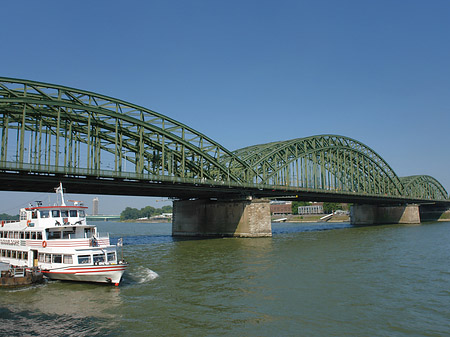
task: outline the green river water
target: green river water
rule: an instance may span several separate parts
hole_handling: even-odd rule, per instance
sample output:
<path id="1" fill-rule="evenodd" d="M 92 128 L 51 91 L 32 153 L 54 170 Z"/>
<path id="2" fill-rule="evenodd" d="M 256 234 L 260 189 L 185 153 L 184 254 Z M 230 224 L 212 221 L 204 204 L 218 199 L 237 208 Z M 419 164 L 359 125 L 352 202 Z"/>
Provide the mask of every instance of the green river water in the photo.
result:
<path id="1" fill-rule="evenodd" d="M 345 224 L 329 224 L 295 223 L 273 224 L 273 238 L 246 239 L 230 238 L 191 240 L 171 238 L 171 224 L 156 224 L 97 222 L 99 232 L 110 232 L 112 243 L 120 237 L 124 238 L 123 255 L 131 265 L 119 287 L 91 284 L 53 281 L 40 285 L 14 289 L 0 289 L 0 335 L 10 336 L 284 336 L 450 336 L 450 222 L 430 223 L 419 225 L 395 225 L 356 227 Z"/>

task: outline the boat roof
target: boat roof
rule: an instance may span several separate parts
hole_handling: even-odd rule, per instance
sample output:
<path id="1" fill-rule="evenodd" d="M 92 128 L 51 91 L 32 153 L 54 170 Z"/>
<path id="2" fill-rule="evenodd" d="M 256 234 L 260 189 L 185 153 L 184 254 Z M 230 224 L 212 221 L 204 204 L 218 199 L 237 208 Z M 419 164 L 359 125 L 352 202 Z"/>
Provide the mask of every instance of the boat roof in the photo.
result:
<path id="1" fill-rule="evenodd" d="M 57 208 L 66 209 L 88 209 L 88 207 L 84 206 L 73 205 L 71 206 L 60 206 L 56 205 L 54 206 L 33 206 L 25 208 L 25 210 L 29 210 L 46 209 L 59 209 Z"/>

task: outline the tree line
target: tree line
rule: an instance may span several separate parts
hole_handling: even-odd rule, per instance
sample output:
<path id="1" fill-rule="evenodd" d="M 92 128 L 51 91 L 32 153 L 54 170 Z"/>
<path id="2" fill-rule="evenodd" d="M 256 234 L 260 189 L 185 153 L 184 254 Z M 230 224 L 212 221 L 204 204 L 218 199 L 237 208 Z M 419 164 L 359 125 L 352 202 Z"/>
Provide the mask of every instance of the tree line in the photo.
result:
<path id="1" fill-rule="evenodd" d="M 13 216 L 5 213 L 1 213 L 0 216 L 0 220 L 19 220 L 19 216 L 18 214 Z"/>
<path id="2" fill-rule="evenodd" d="M 160 215 L 164 213 L 172 213 L 173 207 L 171 206 L 164 206 L 161 208 L 155 208 L 151 206 L 147 206 L 145 207 L 140 209 L 128 207 L 123 211 L 122 211 L 120 216 L 121 220 L 130 220 L 142 218 L 148 218 L 154 216 Z"/>

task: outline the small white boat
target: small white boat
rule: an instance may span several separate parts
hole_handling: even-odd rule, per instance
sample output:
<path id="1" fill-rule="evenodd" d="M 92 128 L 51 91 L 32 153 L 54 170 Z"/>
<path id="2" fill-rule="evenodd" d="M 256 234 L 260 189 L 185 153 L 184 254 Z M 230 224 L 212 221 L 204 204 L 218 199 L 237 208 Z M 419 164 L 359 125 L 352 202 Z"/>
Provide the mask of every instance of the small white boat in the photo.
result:
<path id="1" fill-rule="evenodd" d="M 85 211 L 87 207 L 82 206 L 81 202 L 74 201 L 72 206 L 66 206 L 64 199 L 62 184 L 55 189 L 59 200 L 59 205 L 51 206 L 44 206 L 40 204 L 20 209 L 20 221 L 1 221 L 0 234 L 0 261 L 16 266 L 30 268 L 39 267 L 48 279 L 108 283 L 118 286 L 128 265 L 123 259 L 119 260 L 117 252 L 117 246 L 110 244 L 109 234 L 100 234 L 95 226 L 87 224 Z M 123 244 L 120 238 L 119 245 Z"/>

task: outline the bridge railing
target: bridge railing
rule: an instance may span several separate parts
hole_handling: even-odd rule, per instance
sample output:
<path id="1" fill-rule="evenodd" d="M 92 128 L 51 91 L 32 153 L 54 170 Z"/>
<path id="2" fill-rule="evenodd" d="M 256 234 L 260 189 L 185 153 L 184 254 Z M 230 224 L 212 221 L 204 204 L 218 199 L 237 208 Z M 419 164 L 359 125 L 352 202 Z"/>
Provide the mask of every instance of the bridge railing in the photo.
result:
<path id="1" fill-rule="evenodd" d="M 247 188 L 249 196 L 254 191 L 258 191 L 262 195 L 264 191 L 281 192 L 285 196 L 289 194 L 293 198 L 302 193 L 313 194 L 320 194 L 325 197 L 339 194 L 341 196 L 356 197 L 365 197 L 383 198 L 386 200 L 405 200 L 407 203 L 412 198 L 408 196 L 396 196 L 373 194 L 365 192 L 347 191 L 335 189 L 326 190 L 317 188 L 304 188 L 296 186 L 290 186 L 266 184 L 248 183 L 241 183 L 226 181 L 220 181 L 204 179 L 169 176 L 162 176 L 151 174 L 128 172 L 121 172 L 106 170 L 65 167 L 48 165 L 0 161 L 0 171 L 11 172 L 28 172 L 36 174 L 53 175 L 66 175 L 74 177 L 96 177 L 107 180 L 110 179 L 126 179 L 132 181 L 155 182 L 166 182 L 176 184 L 183 184 L 200 187 L 205 186 L 235 188 L 241 191 Z M 421 200 L 419 197 L 414 200 Z"/>

